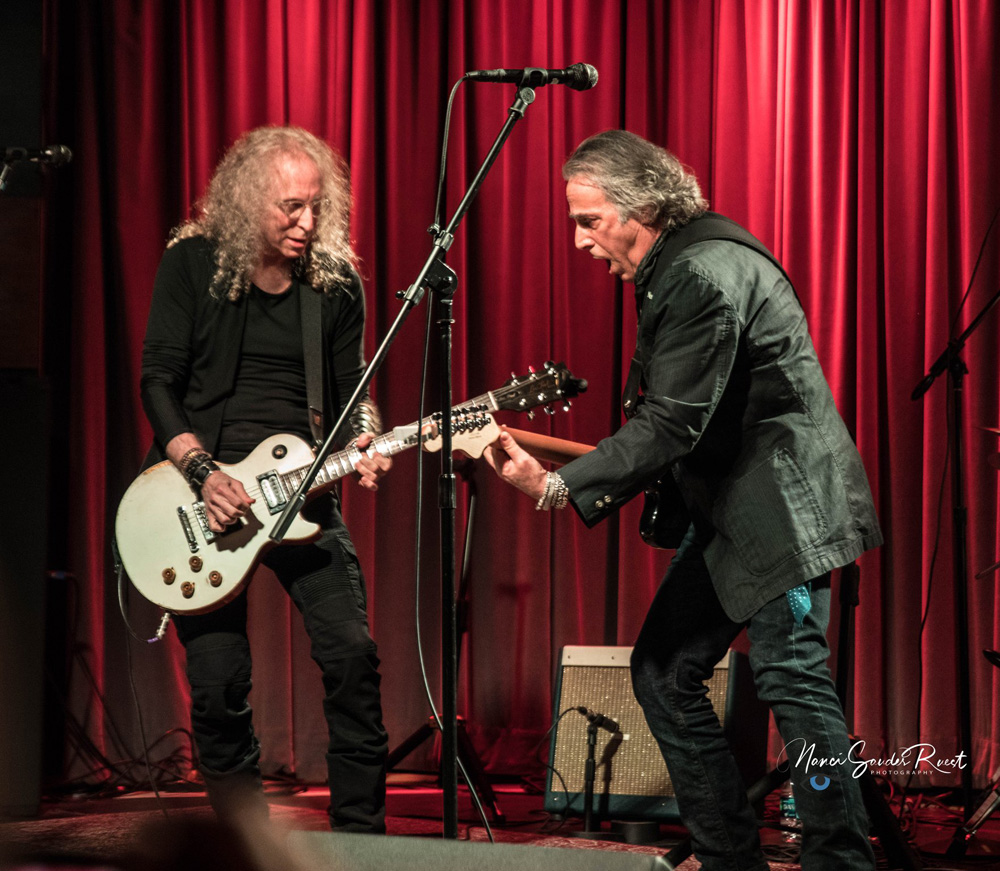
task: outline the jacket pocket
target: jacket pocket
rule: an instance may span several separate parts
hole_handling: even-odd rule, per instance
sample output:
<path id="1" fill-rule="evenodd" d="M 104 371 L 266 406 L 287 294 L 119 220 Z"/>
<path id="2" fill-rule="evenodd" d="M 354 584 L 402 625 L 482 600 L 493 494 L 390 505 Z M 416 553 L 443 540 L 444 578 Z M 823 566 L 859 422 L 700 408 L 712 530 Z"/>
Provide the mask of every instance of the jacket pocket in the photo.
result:
<path id="1" fill-rule="evenodd" d="M 731 541 L 740 562 L 753 574 L 764 575 L 823 539 L 829 529 L 829 521 L 814 488 L 789 450 L 783 447 L 735 481 L 721 501 L 717 514 L 717 529 Z"/>

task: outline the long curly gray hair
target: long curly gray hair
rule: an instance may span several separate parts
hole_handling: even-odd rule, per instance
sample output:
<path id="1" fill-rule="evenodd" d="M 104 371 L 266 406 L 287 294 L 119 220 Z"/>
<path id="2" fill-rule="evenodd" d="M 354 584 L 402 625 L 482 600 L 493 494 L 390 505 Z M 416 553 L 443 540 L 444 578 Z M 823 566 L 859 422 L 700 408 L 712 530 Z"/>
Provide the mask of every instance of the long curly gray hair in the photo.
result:
<path id="1" fill-rule="evenodd" d="M 210 290 L 213 296 L 235 300 L 250 287 L 250 274 L 259 263 L 263 246 L 262 228 L 267 210 L 273 208 L 275 165 L 282 156 L 303 154 L 311 159 L 319 170 L 322 186 L 321 196 L 331 203 L 316 219 L 315 231 L 306 252 L 293 263 L 293 273 L 312 286 L 327 292 L 351 283 L 357 257 L 351 245 L 349 225 L 351 202 L 349 171 L 345 161 L 324 142 L 304 129 L 291 126 L 266 126 L 247 131 L 230 147 L 215 170 L 204 197 L 197 204 L 198 215 L 175 228 L 171 235 L 170 246 L 184 238 L 203 236 L 216 242 L 216 269 Z"/>
<path id="2" fill-rule="evenodd" d="M 615 208 L 622 224 L 632 218 L 666 232 L 679 228 L 705 212 L 708 206 L 695 176 L 685 168 L 673 154 L 635 134 L 621 130 L 608 130 L 588 138 L 579 145 L 563 166 L 563 180 L 579 177 L 598 188 Z"/>

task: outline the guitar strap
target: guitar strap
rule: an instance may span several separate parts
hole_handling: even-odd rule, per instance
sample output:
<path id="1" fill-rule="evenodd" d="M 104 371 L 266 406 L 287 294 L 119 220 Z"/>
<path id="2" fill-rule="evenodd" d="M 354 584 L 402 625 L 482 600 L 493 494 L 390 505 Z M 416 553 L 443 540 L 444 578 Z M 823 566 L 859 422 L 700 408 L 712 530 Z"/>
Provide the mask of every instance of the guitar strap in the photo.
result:
<path id="1" fill-rule="evenodd" d="M 315 447 L 321 446 L 325 439 L 324 424 L 324 361 L 322 351 L 322 294 L 298 281 L 299 291 L 308 414 L 311 433 Z"/>
<path id="2" fill-rule="evenodd" d="M 674 260 L 685 248 L 703 241 L 716 240 L 733 241 L 751 248 L 769 260 L 780 271 L 794 291 L 794 286 L 781 264 L 759 240 L 736 222 L 720 214 L 709 211 L 670 234 L 657 258 L 656 271 L 669 269 Z M 636 355 L 632 359 L 623 393 L 623 409 L 626 419 L 631 418 L 637 411 L 641 386 L 641 369 Z M 637 305 L 640 314 L 643 295 L 639 294 Z"/>

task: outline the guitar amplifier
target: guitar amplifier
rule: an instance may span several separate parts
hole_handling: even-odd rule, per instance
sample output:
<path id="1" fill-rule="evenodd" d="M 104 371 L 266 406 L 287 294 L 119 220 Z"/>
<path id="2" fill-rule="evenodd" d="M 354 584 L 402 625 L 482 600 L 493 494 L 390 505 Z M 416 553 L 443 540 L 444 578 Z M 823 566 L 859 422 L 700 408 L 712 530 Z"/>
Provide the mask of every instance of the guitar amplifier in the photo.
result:
<path id="1" fill-rule="evenodd" d="M 596 748 L 595 811 L 600 817 L 627 818 L 672 822 L 679 820 L 676 798 L 660 749 L 650 732 L 632 689 L 629 663 L 632 647 L 563 647 L 555 689 L 554 716 L 571 707 L 582 706 L 616 720 L 621 728 L 618 736 L 599 729 Z M 721 721 L 747 787 L 765 774 L 768 725 L 767 707 L 757 699 L 747 656 L 731 649 L 717 665 L 708 683 L 708 697 Z M 584 814 L 584 776 L 587 753 L 587 718 L 571 710 L 558 723 L 552 735 L 544 805 L 546 812 Z"/>

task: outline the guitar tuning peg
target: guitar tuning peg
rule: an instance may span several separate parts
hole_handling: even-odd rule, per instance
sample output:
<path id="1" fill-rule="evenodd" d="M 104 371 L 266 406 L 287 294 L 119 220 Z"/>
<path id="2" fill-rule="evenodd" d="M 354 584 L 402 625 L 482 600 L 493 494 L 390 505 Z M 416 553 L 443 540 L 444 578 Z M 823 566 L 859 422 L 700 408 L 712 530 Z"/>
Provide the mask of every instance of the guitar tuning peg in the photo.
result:
<path id="1" fill-rule="evenodd" d="M 528 368 L 528 370 L 529 374 L 534 375 L 535 371 L 534 367 L 529 365 L 527 368 Z"/>
<path id="2" fill-rule="evenodd" d="M 533 420 L 535 416 L 535 412 L 533 410 L 528 412 L 527 416 L 529 420 Z"/>
<path id="3" fill-rule="evenodd" d="M 544 410 L 546 414 L 547 414 L 551 416 L 555 415 L 556 411 L 549 406 L 545 406 Z"/>
<path id="4" fill-rule="evenodd" d="M 571 408 L 571 402 L 567 400 L 562 406 L 562 410 L 565 412 L 569 412 Z"/>

